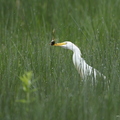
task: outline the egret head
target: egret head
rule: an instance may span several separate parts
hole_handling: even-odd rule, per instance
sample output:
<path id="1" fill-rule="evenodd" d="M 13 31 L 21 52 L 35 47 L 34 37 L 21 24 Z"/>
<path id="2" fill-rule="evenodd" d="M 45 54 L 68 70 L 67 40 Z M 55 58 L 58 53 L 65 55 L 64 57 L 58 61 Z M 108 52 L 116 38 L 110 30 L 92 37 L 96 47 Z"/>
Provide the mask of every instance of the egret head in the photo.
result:
<path id="1" fill-rule="evenodd" d="M 57 43 L 53 42 L 53 39 L 51 42 L 52 47 L 53 46 L 59 46 L 63 48 L 72 50 L 73 52 L 73 45 L 75 44 L 71 43 L 73 42 L 67 41 L 61 43 Z M 54 44 L 53 45 L 53 43 L 54 43 Z"/>

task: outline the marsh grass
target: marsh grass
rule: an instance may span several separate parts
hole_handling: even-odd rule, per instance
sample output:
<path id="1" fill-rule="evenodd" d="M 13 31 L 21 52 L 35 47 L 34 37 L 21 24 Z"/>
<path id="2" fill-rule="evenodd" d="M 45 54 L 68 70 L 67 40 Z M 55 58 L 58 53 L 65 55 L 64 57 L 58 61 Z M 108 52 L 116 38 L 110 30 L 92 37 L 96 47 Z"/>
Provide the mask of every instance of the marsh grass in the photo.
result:
<path id="1" fill-rule="evenodd" d="M 97 0 L 98 1 L 93 0 L 89 1 L 79 0 L 72 1 L 54 0 L 50 1 L 46 0 L 42 1 L 30 1 L 12 0 L 8 2 L 7 0 L 1 0 L 0 3 L 0 119 L 3 120 L 34 120 L 40 119 L 45 120 L 115 120 L 120 119 L 120 108 L 119 110 L 120 102 L 120 51 L 120 13 L 119 0 L 103 0 L 105 1 Z M 86 60 L 88 64 L 94 67 L 107 76 L 106 82 L 110 81 L 109 86 L 99 77 L 97 85 L 93 86 L 89 80 L 86 82 L 82 81 L 72 62 L 72 52 L 58 47 L 53 47 L 49 45 L 52 37 L 52 31 L 54 27 L 56 29 L 55 36 L 57 42 L 70 41 L 76 44 L 82 50 L 82 57 Z M 38 90 L 31 94 L 31 98 L 35 98 L 34 102 L 33 102 L 28 105 L 15 101 L 21 98 L 25 97 L 25 95 L 21 89 L 22 86 L 19 77 L 23 75 L 25 71 L 33 71 L 34 77 L 38 80 L 30 87 Z"/>

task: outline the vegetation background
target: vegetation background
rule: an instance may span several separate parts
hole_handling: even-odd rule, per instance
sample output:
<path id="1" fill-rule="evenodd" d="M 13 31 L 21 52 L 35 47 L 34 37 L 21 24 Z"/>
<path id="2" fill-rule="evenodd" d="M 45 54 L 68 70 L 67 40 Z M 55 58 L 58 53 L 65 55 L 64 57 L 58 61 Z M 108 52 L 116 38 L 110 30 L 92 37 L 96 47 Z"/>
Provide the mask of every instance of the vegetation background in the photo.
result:
<path id="1" fill-rule="evenodd" d="M 120 0 L 26 0 L 0 0 L 0 120 L 120 120 Z M 58 47 L 51 47 L 50 42 L 52 38 L 52 31 L 55 27 L 55 37 L 57 42 L 70 41 L 76 44 L 82 50 L 82 57 L 86 60 L 88 64 L 94 67 L 107 76 L 106 81 L 110 81 L 109 85 L 106 85 L 102 79 L 98 79 L 97 85 L 92 85 L 90 81 L 82 82 L 79 75 L 72 62 L 72 52 Z M 27 90 L 26 82 L 26 80 L 29 84 L 29 88 Z M 29 76 L 25 75 L 26 71 L 32 75 Z M 20 81 L 25 79 L 25 85 Z M 28 101 L 26 102 L 26 97 L 27 95 Z M 29 80 L 32 79 L 32 84 Z M 24 74 L 25 76 L 21 78 Z"/>

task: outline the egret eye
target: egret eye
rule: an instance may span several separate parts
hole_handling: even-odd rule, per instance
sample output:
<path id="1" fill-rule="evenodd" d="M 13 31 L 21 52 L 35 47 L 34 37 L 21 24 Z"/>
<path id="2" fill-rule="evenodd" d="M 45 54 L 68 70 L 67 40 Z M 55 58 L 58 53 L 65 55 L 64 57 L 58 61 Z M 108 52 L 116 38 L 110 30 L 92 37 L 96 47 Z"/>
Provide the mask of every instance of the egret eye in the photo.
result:
<path id="1" fill-rule="evenodd" d="M 55 41 L 53 39 L 51 42 L 51 45 L 54 45 L 55 43 Z"/>

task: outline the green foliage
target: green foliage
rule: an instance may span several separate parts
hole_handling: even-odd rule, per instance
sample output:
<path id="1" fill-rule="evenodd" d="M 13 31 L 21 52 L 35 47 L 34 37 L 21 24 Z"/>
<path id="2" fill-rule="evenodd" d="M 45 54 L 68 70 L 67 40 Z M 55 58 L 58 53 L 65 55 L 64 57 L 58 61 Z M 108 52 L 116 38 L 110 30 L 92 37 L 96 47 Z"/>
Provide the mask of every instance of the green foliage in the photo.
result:
<path id="1" fill-rule="evenodd" d="M 103 0 L 105 1 L 97 0 L 52 0 L 27 0 L 29 1 L 21 0 L 1 0 L 0 3 L 0 119 L 3 120 L 39 120 L 37 119 L 46 120 L 115 120 L 120 119 L 120 63 L 120 12 L 120 0 Z M 72 52 L 58 47 L 53 47 L 49 45 L 52 38 L 52 31 L 54 27 L 56 31 L 55 34 L 56 42 L 69 41 L 73 42 L 81 49 L 82 57 L 86 60 L 88 64 L 94 67 L 107 76 L 106 81 L 110 81 L 109 86 L 109 90 L 106 82 L 99 78 L 97 85 L 93 86 L 89 80 L 85 82 L 81 80 L 72 62 Z M 34 82 L 33 74 L 38 81 Z M 24 71 L 33 71 L 31 72 L 27 72 L 23 74 Z M 19 100 L 19 102 L 15 101 Z"/>
<path id="2" fill-rule="evenodd" d="M 22 82 L 23 92 L 24 90 L 26 98 L 24 99 L 17 100 L 18 102 L 27 103 L 33 102 L 33 98 L 30 98 L 31 93 L 36 91 L 38 89 L 31 89 L 32 83 L 33 85 L 32 79 L 32 75 L 33 75 L 32 71 L 28 71 L 30 72 L 26 72 L 22 77 L 21 75 L 20 79 Z"/>
<path id="3" fill-rule="evenodd" d="M 32 72 L 31 71 L 26 73 L 21 77 L 20 78 L 21 82 L 22 80 L 23 86 L 23 90 L 26 92 L 30 92 L 30 88 L 32 83 L 31 81 L 32 77 Z"/>

